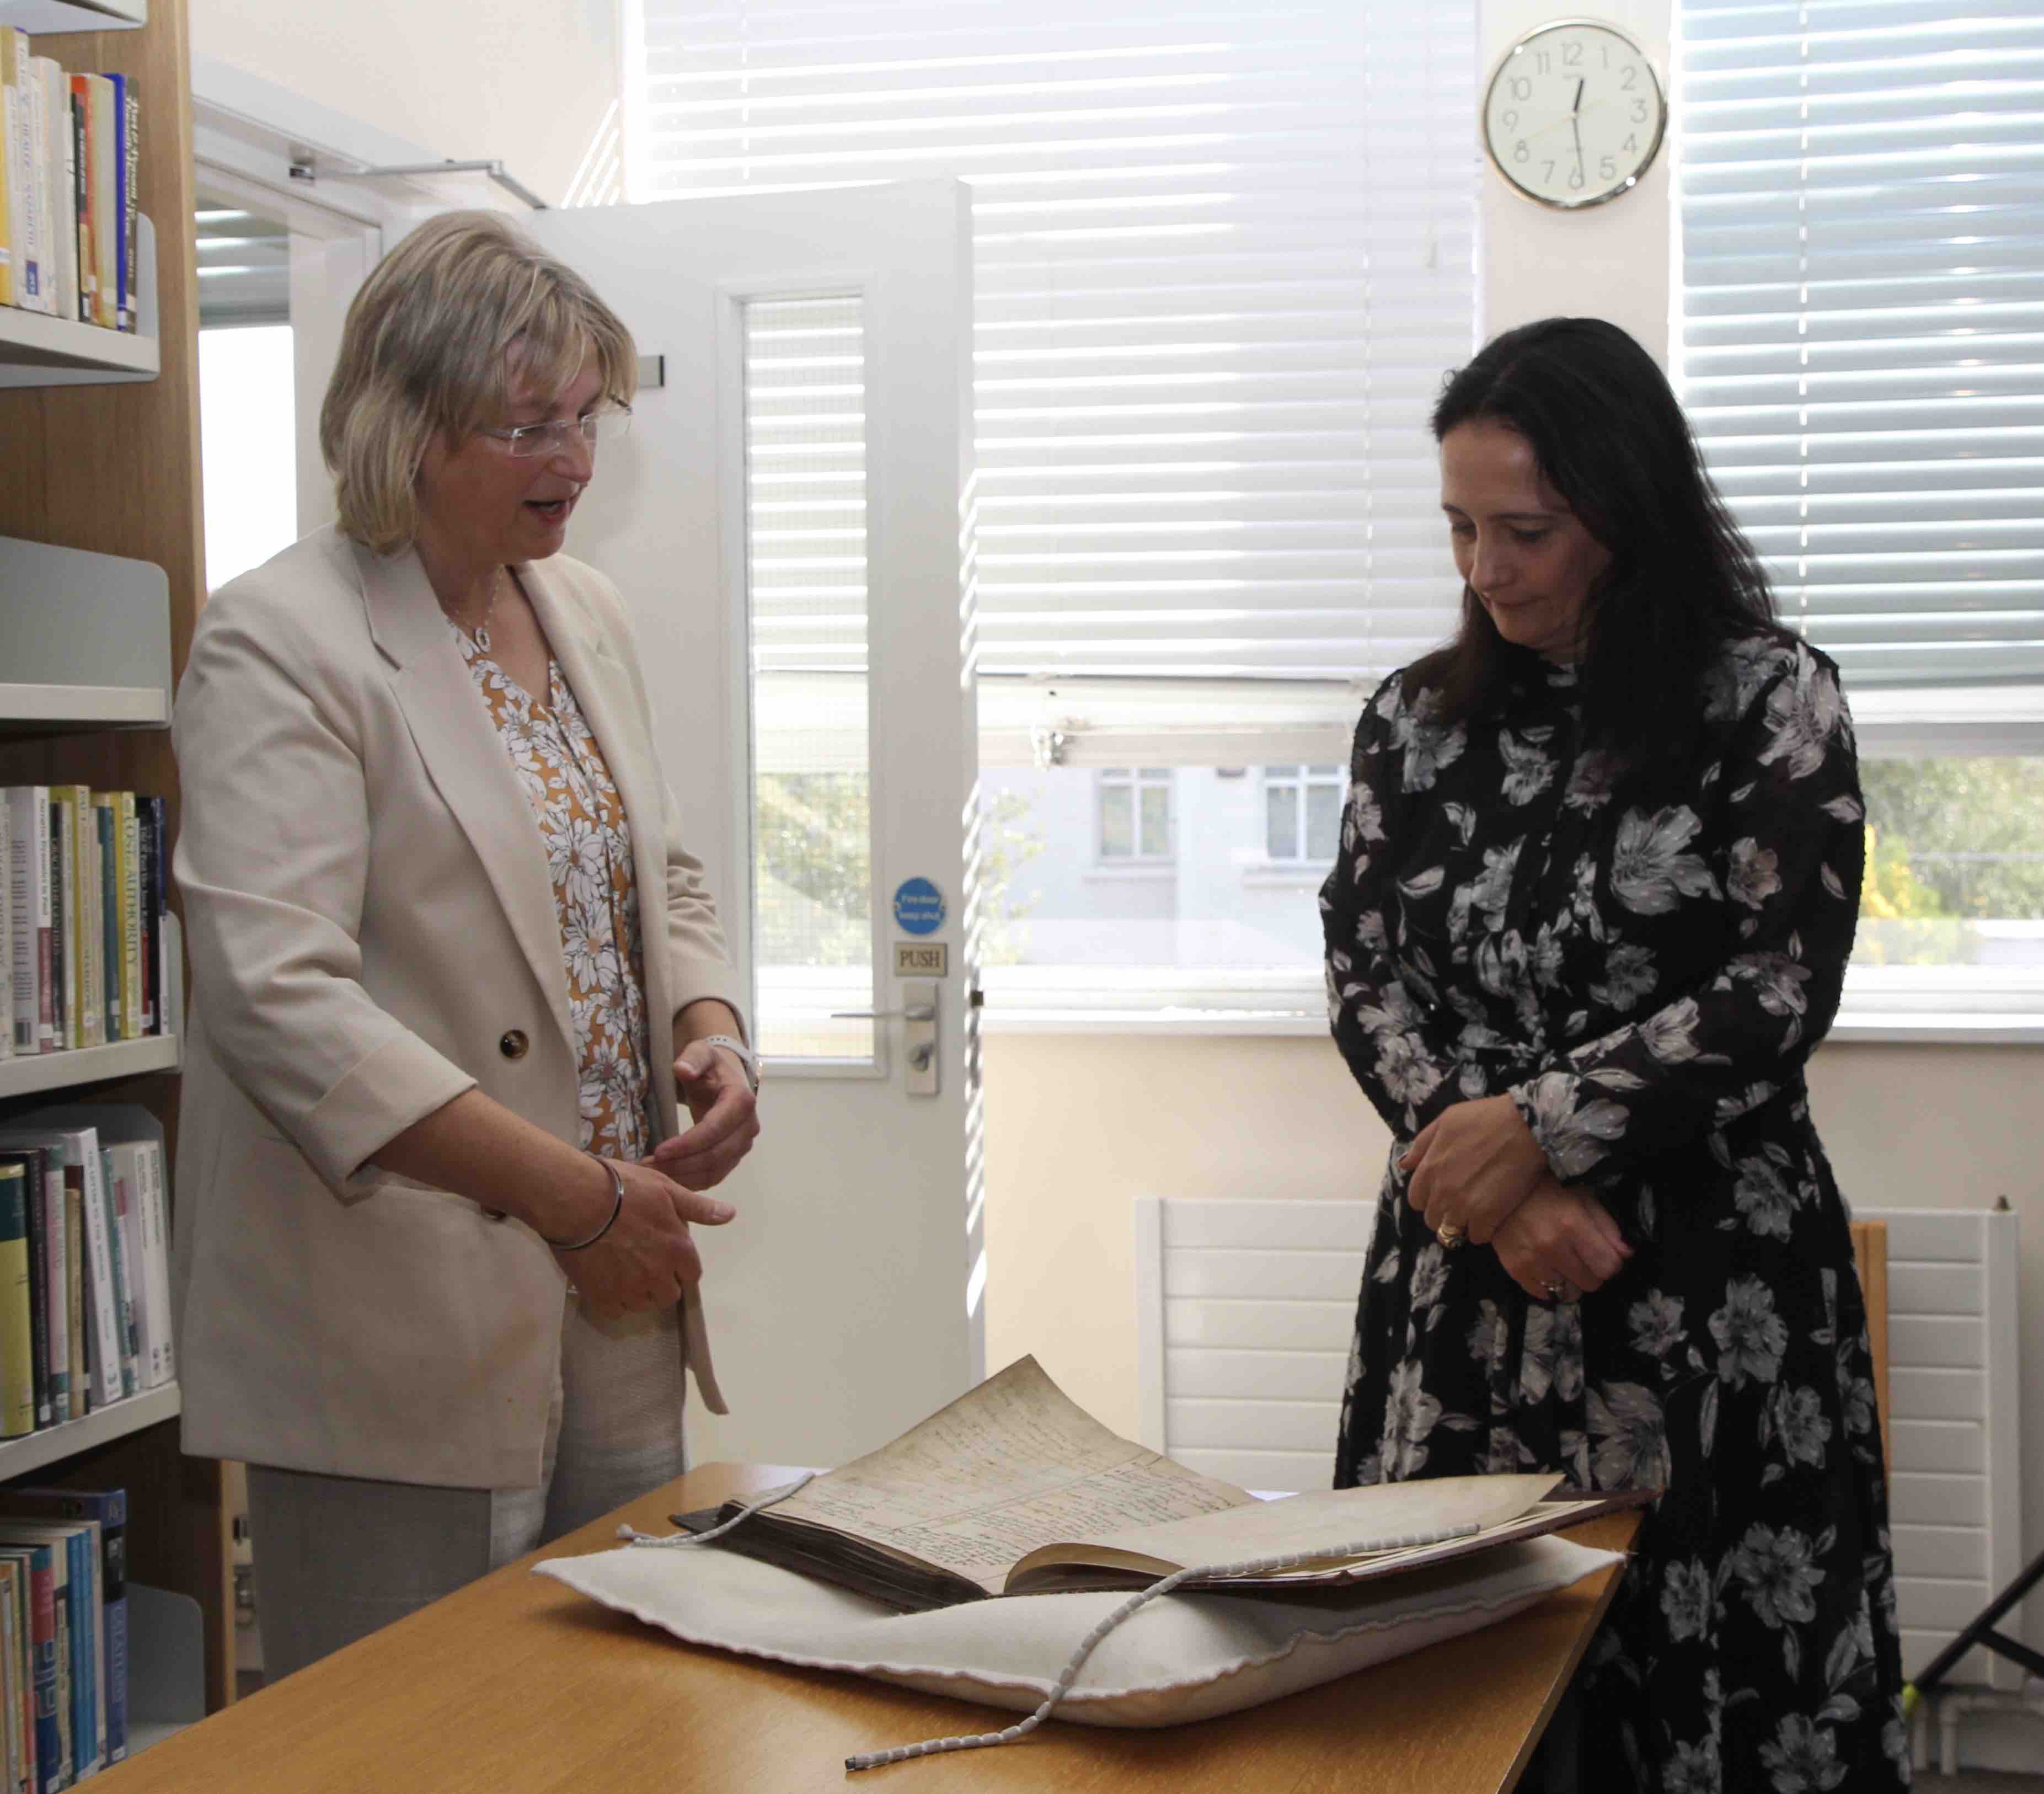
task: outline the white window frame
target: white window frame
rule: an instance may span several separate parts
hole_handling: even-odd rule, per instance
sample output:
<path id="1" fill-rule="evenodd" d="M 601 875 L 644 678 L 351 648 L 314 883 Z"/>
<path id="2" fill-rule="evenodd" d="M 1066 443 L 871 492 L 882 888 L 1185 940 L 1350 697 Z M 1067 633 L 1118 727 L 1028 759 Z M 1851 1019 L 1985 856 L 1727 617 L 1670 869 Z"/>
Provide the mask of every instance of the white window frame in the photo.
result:
<path id="1" fill-rule="evenodd" d="M 1334 848 L 1324 857 L 1312 852 L 1309 835 L 1308 791 L 1314 788 L 1332 788 L 1346 798 L 1347 776 L 1339 763 L 1324 761 L 1266 764 L 1261 768 L 1260 788 L 1264 801 L 1258 810 L 1263 849 L 1262 866 L 1273 871 L 1295 872 L 1323 868 L 1332 860 Z M 1278 787 L 1289 788 L 1293 809 L 1295 852 L 1283 857 L 1270 853 L 1269 845 L 1269 807 L 1271 793 Z"/>
<path id="2" fill-rule="evenodd" d="M 1177 858 L 1176 771 L 1170 767 L 1120 766 L 1098 768 L 1094 777 L 1093 847 L 1095 870 L 1105 873 L 1132 873 L 1152 876 L 1175 870 Z M 1126 855 L 1108 853 L 1105 837 L 1105 806 L 1108 791 L 1124 789 L 1130 793 L 1131 826 L 1133 851 Z M 1166 794 L 1166 845 L 1162 851 L 1147 851 L 1141 796 L 1147 790 L 1161 790 Z"/>

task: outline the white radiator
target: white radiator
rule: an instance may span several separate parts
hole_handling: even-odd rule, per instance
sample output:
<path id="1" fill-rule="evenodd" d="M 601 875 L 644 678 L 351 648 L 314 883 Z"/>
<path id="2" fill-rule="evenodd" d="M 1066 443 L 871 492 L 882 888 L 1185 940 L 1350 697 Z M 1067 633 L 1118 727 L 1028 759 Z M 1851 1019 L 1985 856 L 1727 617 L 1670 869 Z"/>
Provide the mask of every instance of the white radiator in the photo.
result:
<path id="1" fill-rule="evenodd" d="M 1203 1200 L 1150 1198 L 1135 1203 L 1139 1429 L 1143 1442 L 1191 1467 L 1252 1489 L 1301 1491 L 1331 1485 L 1340 1399 L 1374 1203 L 1348 1200 Z M 2007 1212 L 1858 1209 L 1855 1218 L 1888 1222 L 1892 1508 L 1905 1666 L 1913 1673 L 2020 1569 L 2015 1216 Z M 1954 1679 L 2019 1686 L 2018 1670 L 1977 1650 L 1954 1669 Z"/>

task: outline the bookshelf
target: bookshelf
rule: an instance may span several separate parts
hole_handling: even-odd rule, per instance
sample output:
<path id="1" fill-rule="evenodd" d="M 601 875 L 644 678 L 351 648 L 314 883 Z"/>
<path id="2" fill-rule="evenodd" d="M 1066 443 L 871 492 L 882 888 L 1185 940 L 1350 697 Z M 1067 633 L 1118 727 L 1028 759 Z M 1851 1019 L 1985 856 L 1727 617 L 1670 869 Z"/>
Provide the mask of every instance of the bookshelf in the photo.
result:
<path id="1" fill-rule="evenodd" d="M 136 330 L 129 333 L 12 307 L 0 307 L 0 387 L 150 380 L 159 372 L 159 329 L 156 312 L 155 230 L 147 216 L 138 216 L 136 237 L 137 288 Z"/>
<path id="2" fill-rule="evenodd" d="M 0 784 L 76 783 L 164 795 L 173 838 L 177 822 L 176 772 L 167 726 L 170 700 L 204 591 L 198 416 L 196 250 L 186 228 L 194 203 L 186 0 L 0 0 L 0 19 L 35 33 L 34 48 L 73 69 L 130 75 L 144 98 L 137 200 L 144 218 L 176 221 L 140 253 L 142 305 L 133 336 L 0 310 L 0 441 L 6 444 L 7 478 L 0 481 Z M 217 1708 L 232 1699 L 232 1568 L 222 1466 L 180 1453 L 175 1385 L 132 1396 L 70 1422 L 0 1445 L 0 1482 L 34 1473 L 36 1481 L 128 1490 L 129 1573 L 133 1580 L 194 1597 L 204 1615 L 206 1705 Z M 0 1063 L 0 1115 L 71 1099 L 142 1103 L 175 1142 L 177 1041 L 173 1036 Z"/>

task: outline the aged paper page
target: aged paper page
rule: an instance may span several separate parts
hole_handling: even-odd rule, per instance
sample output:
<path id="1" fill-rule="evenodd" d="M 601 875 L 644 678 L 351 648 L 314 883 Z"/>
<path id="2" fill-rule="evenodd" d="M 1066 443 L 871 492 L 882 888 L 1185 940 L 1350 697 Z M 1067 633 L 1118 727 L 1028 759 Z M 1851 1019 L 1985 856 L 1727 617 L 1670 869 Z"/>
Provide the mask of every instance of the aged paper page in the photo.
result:
<path id="1" fill-rule="evenodd" d="M 1111 1432 L 1070 1401 L 1031 1357 L 1026 1357 L 885 1447 L 821 1477 L 771 1511 L 777 1518 L 825 1526 L 920 1558 L 999 1593 L 1010 1565 L 1038 1547 L 1058 1540 L 1085 1538 L 1254 1504 L 1245 1491 L 1189 1470 Z"/>

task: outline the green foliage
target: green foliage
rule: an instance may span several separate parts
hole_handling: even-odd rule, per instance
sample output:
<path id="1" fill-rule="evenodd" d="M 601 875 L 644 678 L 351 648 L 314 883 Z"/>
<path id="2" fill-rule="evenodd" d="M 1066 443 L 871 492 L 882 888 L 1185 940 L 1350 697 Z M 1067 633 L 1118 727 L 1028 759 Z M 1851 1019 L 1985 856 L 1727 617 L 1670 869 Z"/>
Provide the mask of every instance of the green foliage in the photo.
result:
<path id="1" fill-rule="evenodd" d="M 1037 899 L 1016 899 L 1012 888 L 1016 873 L 1043 852 L 1046 841 L 1039 827 L 1035 827 L 1033 807 L 1028 797 L 1020 791 L 1007 790 L 996 793 L 983 809 L 982 879 L 983 929 L 980 950 L 982 966 L 1021 964 L 1028 949 L 1026 918 Z"/>
<path id="2" fill-rule="evenodd" d="M 1862 914 L 1869 917 L 2003 919 L 2044 919 L 2044 760 L 2012 756 L 1865 761 L 1862 769 L 1870 837 L 1869 875 L 1864 888 Z"/>

